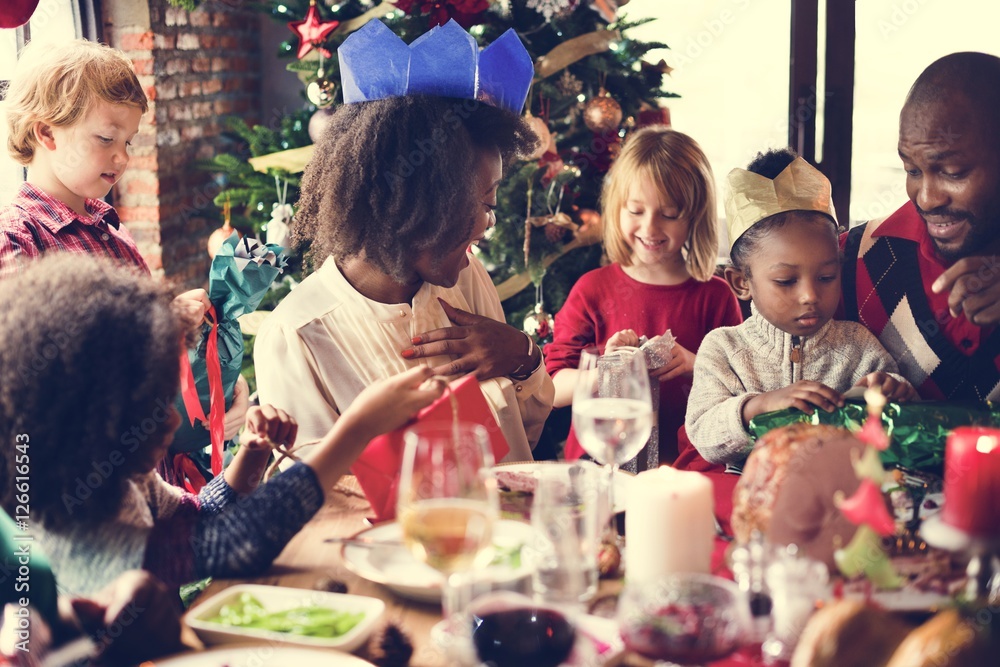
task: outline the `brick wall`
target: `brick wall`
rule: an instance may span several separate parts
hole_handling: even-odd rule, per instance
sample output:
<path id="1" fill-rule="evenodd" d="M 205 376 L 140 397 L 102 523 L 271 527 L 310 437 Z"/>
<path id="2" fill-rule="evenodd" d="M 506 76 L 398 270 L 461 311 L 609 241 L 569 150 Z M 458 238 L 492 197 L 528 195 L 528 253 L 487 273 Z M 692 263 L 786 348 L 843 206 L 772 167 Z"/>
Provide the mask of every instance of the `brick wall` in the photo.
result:
<path id="1" fill-rule="evenodd" d="M 219 226 L 212 200 L 217 190 L 210 173 L 195 168 L 195 162 L 223 150 L 221 116 L 238 114 L 251 123 L 257 122 L 260 93 L 258 14 L 209 0 L 192 13 L 172 6 L 165 0 L 149 0 L 148 10 L 132 0 L 104 0 L 104 40 L 125 52 L 131 59 L 150 100 L 150 108 L 133 143 L 131 164 L 115 189 L 115 205 L 154 272 L 187 287 L 204 285 L 210 263 L 204 247 L 209 233 Z"/>

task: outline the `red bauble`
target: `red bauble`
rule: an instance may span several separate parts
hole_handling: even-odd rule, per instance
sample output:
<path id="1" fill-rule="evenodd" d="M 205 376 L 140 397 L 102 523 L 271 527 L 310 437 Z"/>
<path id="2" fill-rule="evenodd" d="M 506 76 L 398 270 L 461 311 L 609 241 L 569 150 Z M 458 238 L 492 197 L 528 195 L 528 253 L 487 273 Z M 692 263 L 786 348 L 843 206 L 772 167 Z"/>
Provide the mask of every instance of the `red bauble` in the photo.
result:
<path id="1" fill-rule="evenodd" d="M 39 0 L 6 0 L 3 7 L 0 7 L 0 28 L 7 29 L 16 28 L 26 23 L 30 18 L 39 4 Z"/>
<path id="2" fill-rule="evenodd" d="M 330 58 L 331 54 L 328 50 L 319 46 L 333 30 L 339 26 L 340 21 L 321 21 L 315 4 L 311 4 L 304 20 L 289 22 L 288 27 L 299 36 L 300 41 L 296 57 L 300 60 L 314 48 L 318 48 L 324 57 Z"/>

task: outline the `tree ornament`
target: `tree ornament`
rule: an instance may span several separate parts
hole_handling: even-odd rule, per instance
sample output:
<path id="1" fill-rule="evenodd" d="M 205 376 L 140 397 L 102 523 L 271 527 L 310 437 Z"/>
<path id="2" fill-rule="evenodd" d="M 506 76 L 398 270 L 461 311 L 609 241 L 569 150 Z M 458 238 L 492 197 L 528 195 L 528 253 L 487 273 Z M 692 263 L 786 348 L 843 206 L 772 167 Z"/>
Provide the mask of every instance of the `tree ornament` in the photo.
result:
<path id="1" fill-rule="evenodd" d="M 557 82 L 556 87 L 560 94 L 569 97 L 574 97 L 582 93 L 583 85 L 582 81 L 573 75 L 568 69 L 564 69 L 562 74 Z"/>
<path id="2" fill-rule="evenodd" d="M 213 259 L 221 246 L 232 234 L 235 230 L 231 225 L 231 204 L 228 195 L 223 208 L 224 221 L 223 226 L 213 231 L 210 235 L 206 243 L 206 247 L 209 257 Z"/>
<path id="3" fill-rule="evenodd" d="M 321 21 L 319 15 L 315 0 L 310 0 L 310 5 L 304 20 L 289 22 L 288 27 L 299 36 L 300 41 L 296 56 L 300 60 L 314 48 L 317 48 L 322 55 L 327 58 L 331 58 L 331 53 L 320 45 L 328 36 L 332 32 L 340 25 L 340 21 Z"/>
<path id="4" fill-rule="evenodd" d="M 550 22 L 553 16 L 559 16 L 572 11 L 576 3 L 576 0 L 527 0 L 526 7 L 533 9 L 544 16 L 546 22 Z"/>
<path id="5" fill-rule="evenodd" d="M 536 296 L 536 302 L 532 310 L 525 318 L 523 322 L 523 331 L 534 340 L 540 346 L 552 341 L 554 330 L 554 320 L 552 315 L 545 310 L 542 286 L 544 275 L 544 269 L 540 276 L 535 280 Z"/>
<path id="6" fill-rule="evenodd" d="M 552 136 L 547 124 L 543 118 L 532 115 L 529 110 L 525 116 L 525 121 L 532 130 L 538 137 L 539 143 L 536 149 L 531 154 L 527 156 L 526 160 L 539 160 L 545 153 L 549 151 L 549 147 L 552 140 Z"/>
<path id="7" fill-rule="evenodd" d="M 262 228 L 266 233 L 266 242 L 270 244 L 286 247 L 289 237 L 290 225 L 294 212 L 293 206 L 287 203 L 288 180 L 282 184 L 278 175 L 274 175 L 277 194 L 277 201 L 272 205 L 271 220 Z"/>
<path id="8" fill-rule="evenodd" d="M 308 125 L 308 134 L 313 143 L 317 143 L 324 133 L 332 118 L 333 112 L 332 108 L 328 107 L 318 109 L 310 118 Z"/>
<path id="9" fill-rule="evenodd" d="M 586 104 L 583 111 L 584 122 L 589 129 L 596 134 L 604 134 L 616 131 L 620 126 L 623 116 L 621 105 L 601 86 L 597 96 L 589 100 Z"/>
<path id="10" fill-rule="evenodd" d="M 328 106 L 333 102 L 336 88 L 334 82 L 327 78 L 324 65 L 324 57 L 321 51 L 320 60 L 320 64 L 317 70 L 316 79 L 308 84 L 306 91 L 307 97 L 313 104 L 320 108 Z"/>
<path id="11" fill-rule="evenodd" d="M 570 230 L 563 226 L 553 223 L 547 223 L 544 227 L 544 232 L 547 240 L 552 243 L 562 243 L 567 234 Z"/>
<path id="12" fill-rule="evenodd" d="M 16 28 L 28 22 L 37 7 L 39 0 L 7 0 L 4 4 L 4 8 L 0 8 L 0 28 L 7 29 L 11 29 Z"/>

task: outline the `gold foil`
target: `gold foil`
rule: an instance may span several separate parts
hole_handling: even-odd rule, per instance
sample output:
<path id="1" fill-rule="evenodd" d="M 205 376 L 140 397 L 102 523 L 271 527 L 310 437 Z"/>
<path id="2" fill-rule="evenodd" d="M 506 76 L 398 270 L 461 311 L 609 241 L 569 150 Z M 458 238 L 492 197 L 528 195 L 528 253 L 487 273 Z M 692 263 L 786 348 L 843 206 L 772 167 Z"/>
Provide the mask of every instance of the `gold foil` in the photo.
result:
<path id="1" fill-rule="evenodd" d="M 773 180 L 737 167 L 728 174 L 729 191 L 725 201 L 730 249 L 739 237 L 757 222 L 781 212 L 800 210 L 805 211 L 815 211 L 829 215 L 835 223 L 837 219 L 832 199 L 830 183 L 824 175 L 800 156 L 791 163 Z"/>

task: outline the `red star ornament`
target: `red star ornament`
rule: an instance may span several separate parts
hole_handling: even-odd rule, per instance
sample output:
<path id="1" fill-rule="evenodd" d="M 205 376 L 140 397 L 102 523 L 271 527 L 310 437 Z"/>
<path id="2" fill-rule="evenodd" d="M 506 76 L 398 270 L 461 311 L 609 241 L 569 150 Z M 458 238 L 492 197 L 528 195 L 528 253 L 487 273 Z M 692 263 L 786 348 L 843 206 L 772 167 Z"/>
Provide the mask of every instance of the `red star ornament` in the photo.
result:
<path id="1" fill-rule="evenodd" d="M 318 46 L 333 31 L 339 26 L 340 22 L 335 20 L 329 21 L 321 21 L 315 4 L 311 4 L 304 20 L 289 22 L 288 27 L 299 36 L 300 41 L 296 57 L 301 59 L 314 48 L 318 48 L 325 58 L 331 58 L 331 53 L 326 49 Z"/>

